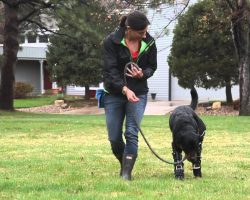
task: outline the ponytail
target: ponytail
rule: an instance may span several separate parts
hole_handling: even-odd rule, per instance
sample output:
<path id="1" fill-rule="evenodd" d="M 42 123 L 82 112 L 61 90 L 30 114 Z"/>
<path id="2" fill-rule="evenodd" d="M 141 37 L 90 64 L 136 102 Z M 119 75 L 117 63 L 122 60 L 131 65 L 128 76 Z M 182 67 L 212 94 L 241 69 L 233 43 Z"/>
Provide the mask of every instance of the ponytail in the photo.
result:
<path id="1" fill-rule="evenodd" d="M 121 17 L 120 20 L 120 24 L 119 22 L 120 27 L 126 27 L 127 25 L 126 24 L 127 16 L 125 15 Z"/>

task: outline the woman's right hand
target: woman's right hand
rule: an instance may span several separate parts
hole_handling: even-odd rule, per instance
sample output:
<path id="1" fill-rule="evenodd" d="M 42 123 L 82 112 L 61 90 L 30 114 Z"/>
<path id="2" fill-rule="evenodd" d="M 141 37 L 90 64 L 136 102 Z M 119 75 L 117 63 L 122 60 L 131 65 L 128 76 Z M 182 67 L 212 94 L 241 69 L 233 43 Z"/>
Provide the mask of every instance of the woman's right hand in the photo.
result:
<path id="1" fill-rule="evenodd" d="M 124 85 L 123 92 L 126 96 L 129 102 L 135 103 L 139 101 L 139 99 L 132 90 L 131 90 L 125 86 Z"/>

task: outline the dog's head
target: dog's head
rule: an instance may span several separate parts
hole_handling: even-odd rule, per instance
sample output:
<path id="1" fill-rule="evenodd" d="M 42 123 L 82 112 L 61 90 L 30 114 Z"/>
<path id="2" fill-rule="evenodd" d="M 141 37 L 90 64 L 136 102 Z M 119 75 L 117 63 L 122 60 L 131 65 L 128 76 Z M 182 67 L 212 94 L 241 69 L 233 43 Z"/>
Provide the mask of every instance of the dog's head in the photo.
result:
<path id="1" fill-rule="evenodd" d="M 193 163 L 197 160 L 200 153 L 200 145 L 201 139 L 199 135 L 195 132 L 189 131 L 191 132 L 182 132 L 180 135 L 180 136 L 177 141 L 177 146 L 184 151 L 186 157 L 188 161 L 192 162 Z"/>

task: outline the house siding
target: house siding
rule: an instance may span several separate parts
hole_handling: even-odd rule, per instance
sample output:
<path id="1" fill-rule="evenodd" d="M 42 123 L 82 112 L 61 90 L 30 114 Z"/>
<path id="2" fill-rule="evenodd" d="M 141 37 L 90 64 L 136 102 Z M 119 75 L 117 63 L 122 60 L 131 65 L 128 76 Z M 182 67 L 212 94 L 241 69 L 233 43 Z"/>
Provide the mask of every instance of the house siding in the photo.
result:
<path id="1" fill-rule="evenodd" d="M 18 59 L 24 59 L 35 60 L 46 59 L 46 54 L 47 46 L 31 47 L 33 46 L 21 46 L 20 50 L 19 50 L 17 55 Z"/>
<path id="2" fill-rule="evenodd" d="M 70 85 L 66 87 L 66 94 L 69 95 L 73 95 L 80 96 L 85 95 L 85 87 L 76 86 L 72 85 Z M 101 83 L 96 87 L 91 86 L 90 89 L 91 90 L 96 90 L 102 88 L 103 88 L 103 83 Z"/>
<path id="3" fill-rule="evenodd" d="M 170 24 L 167 28 L 167 33 L 164 33 L 164 28 L 168 22 L 169 17 L 171 12 L 173 15 L 174 8 L 169 6 L 163 5 L 160 10 L 150 9 L 147 14 L 148 18 L 150 22 L 149 33 L 156 39 L 157 53 L 157 62 L 158 66 L 156 71 L 154 75 L 148 80 L 149 92 L 149 99 L 151 95 L 151 93 L 156 93 L 156 100 L 169 100 L 169 68 L 167 62 L 167 58 L 170 52 L 170 48 L 172 43 L 173 34 L 174 22 Z"/>
<path id="4" fill-rule="evenodd" d="M 74 86 L 70 85 L 71 86 L 67 86 L 66 89 L 66 94 L 69 95 L 73 95 L 80 96 L 85 94 L 85 88 L 83 87 Z"/>
<path id="5" fill-rule="evenodd" d="M 36 95 L 41 94 L 40 77 L 40 65 L 38 61 L 26 61 L 18 60 L 16 66 L 14 69 L 15 77 L 15 82 L 23 82 L 31 84 L 34 88 L 32 94 L 32 95 Z M 0 75 L 1 77 L 1 73 L 0 71 Z"/>
<path id="6" fill-rule="evenodd" d="M 41 94 L 40 75 L 40 63 L 37 61 L 19 60 L 17 63 L 17 67 L 15 69 L 15 78 L 16 82 L 23 82 L 30 83 L 34 88 L 32 94 L 35 95 Z"/>
<path id="7" fill-rule="evenodd" d="M 211 89 L 197 88 L 196 87 L 199 98 L 199 102 L 205 102 L 215 100 L 226 101 L 226 91 L 224 86 L 223 88 L 219 89 Z M 178 84 L 178 79 L 176 78 L 172 78 L 172 83 L 171 92 L 172 100 L 190 100 L 190 90 L 181 88 Z M 239 86 L 233 86 L 231 92 L 232 90 L 232 94 L 233 100 L 235 100 L 239 99 Z"/>
<path id="8" fill-rule="evenodd" d="M 40 61 L 43 62 L 46 58 L 46 56 L 47 44 L 27 44 L 25 45 L 21 44 L 17 56 L 17 60 L 18 58 L 16 65 L 14 69 L 15 77 L 15 81 L 18 82 L 26 82 L 31 84 L 34 88 L 32 94 L 33 95 L 38 95 L 42 93 L 41 88 L 41 81 L 40 76 L 41 78 L 40 67 Z M 3 45 L 0 45 L 0 55 L 4 54 L 3 53 Z"/>

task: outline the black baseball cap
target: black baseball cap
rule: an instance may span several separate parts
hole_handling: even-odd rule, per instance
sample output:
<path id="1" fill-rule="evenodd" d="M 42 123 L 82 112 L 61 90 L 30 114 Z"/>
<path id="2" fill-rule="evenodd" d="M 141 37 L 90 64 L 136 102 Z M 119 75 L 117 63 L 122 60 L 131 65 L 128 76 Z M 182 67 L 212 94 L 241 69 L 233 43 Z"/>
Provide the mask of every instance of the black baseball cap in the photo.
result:
<path id="1" fill-rule="evenodd" d="M 126 22 L 125 23 L 127 27 L 128 25 L 131 29 L 136 30 L 142 30 L 146 28 L 150 23 L 148 19 L 145 14 L 139 11 L 134 11 L 130 13 L 127 16 Z"/>

